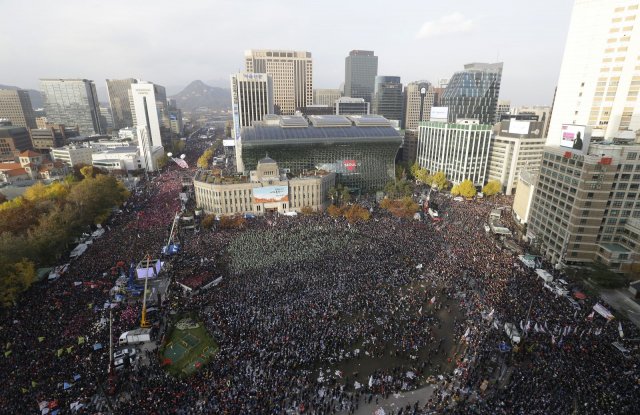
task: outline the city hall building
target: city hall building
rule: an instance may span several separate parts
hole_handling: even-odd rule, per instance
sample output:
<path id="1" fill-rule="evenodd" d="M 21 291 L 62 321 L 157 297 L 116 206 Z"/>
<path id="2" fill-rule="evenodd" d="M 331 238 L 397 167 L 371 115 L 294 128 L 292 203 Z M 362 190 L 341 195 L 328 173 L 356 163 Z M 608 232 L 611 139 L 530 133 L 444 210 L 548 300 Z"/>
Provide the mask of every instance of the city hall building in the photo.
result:
<path id="1" fill-rule="evenodd" d="M 268 115 L 260 122 L 254 122 L 253 126 L 243 128 L 239 145 L 242 162 L 245 171 L 256 169 L 259 160 L 267 154 L 277 160 L 280 167 L 295 175 L 299 175 L 307 171 L 320 170 L 335 173 L 337 182 L 349 187 L 353 192 L 370 192 L 382 189 L 386 183 L 394 178 L 394 163 L 396 154 L 402 142 L 402 138 L 385 117 L 373 115 L 359 116 L 317 115 L 306 118 L 299 116 L 282 116 Z"/>
<path id="2" fill-rule="evenodd" d="M 197 206 L 208 213 L 219 215 L 231 215 L 248 213 L 258 215 L 263 215 L 267 213 L 280 213 L 299 212 L 307 206 L 315 211 L 321 211 L 329 205 L 328 190 L 335 185 L 335 173 L 319 170 L 315 170 L 301 174 L 294 178 L 284 170 L 279 168 L 278 163 L 269 157 L 265 157 L 258 161 L 256 169 L 247 176 L 237 176 L 225 177 L 214 175 L 209 171 L 201 171 L 197 172 L 193 182 L 196 202 Z"/>

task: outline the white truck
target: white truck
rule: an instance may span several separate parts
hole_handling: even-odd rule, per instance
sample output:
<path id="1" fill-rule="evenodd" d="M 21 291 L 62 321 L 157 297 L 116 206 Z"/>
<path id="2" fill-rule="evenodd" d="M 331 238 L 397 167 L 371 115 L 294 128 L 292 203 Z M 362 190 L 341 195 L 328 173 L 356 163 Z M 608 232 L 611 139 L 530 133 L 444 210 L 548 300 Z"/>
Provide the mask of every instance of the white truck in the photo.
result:
<path id="1" fill-rule="evenodd" d="M 505 323 L 504 328 L 507 335 L 511 340 L 514 343 L 519 343 L 521 339 L 520 334 L 517 329 L 514 323 Z"/>
<path id="2" fill-rule="evenodd" d="M 120 335 L 119 340 L 119 345 L 130 344 L 135 344 L 140 343 L 147 342 L 151 340 L 151 329 L 137 329 L 125 332 Z"/>

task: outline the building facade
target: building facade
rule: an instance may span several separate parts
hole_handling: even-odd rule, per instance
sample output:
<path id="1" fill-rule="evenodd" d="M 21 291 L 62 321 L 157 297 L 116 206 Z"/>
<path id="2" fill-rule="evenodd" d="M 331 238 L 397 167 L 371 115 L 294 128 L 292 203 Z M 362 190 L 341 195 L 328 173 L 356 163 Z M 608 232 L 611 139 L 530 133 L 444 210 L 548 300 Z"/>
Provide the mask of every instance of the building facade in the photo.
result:
<path id="1" fill-rule="evenodd" d="M 375 81 L 372 113 L 380 115 L 390 120 L 396 120 L 401 121 L 403 113 L 403 91 L 400 77 L 394 76 L 376 76 Z"/>
<path id="2" fill-rule="evenodd" d="M 132 103 L 130 100 L 130 96 L 131 85 L 137 83 L 137 80 L 132 78 L 125 79 L 107 79 L 106 82 L 109 102 L 113 119 L 113 128 L 117 130 L 134 126 L 132 111 Z"/>
<path id="3" fill-rule="evenodd" d="M 517 186 L 520 173 L 524 170 L 536 172 L 539 168 L 543 150 L 546 139 L 541 135 L 545 123 L 533 121 L 506 120 L 497 124 L 497 134 L 491 141 L 488 164 L 487 181 L 496 180 L 502 184 L 502 189 L 506 195 L 511 195 Z"/>
<path id="4" fill-rule="evenodd" d="M 164 87 L 148 82 L 139 81 L 131 86 L 132 99 L 134 107 L 135 119 L 137 123 L 136 128 L 138 143 L 141 152 L 145 167 L 149 171 L 154 171 L 157 169 L 155 153 L 163 151 L 163 138 L 162 129 L 164 129 L 163 119 L 168 118 L 167 110 L 166 93 Z"/>
<path id="5" fill-rule="evenodd" d="M 26 150 L 32 150 L 33 148 L 28 130 L 24 127 L 17 127 L 10 125 L 6 126 L 0 126 L 0 161 L 14 161 L 18 154 Z"/>
<path id="6" fill-rule="evenodd" d="M 351 50 L 345 60 L 345 78 L 344 95 L 353 98 L 363 98 L 366 102 L 371 103 L 372 101 L 378 68 L 378 57 L 374 55 L 374 51 L 356 50 Z"/>
<path id="7" fill-rule="evenodd" d="M 52 148 L 60 147 L 66 144 L 68 139 L 79 135 L 77 128 L 68 128 L 63 125 L 46 124 L 44 129 L 31 129 L 30 132 L 31 141 L 34 149 L 42 151 L 47 151 Z"/>
<path id="8" fill-rule="evenodd" d="M 280 213 L 299 212 L 304 208 L 310 208 L 315 211 L 323 211 L 329 204 L 328 191 L 335 183 L 335 173 L 320 171 L 302 174 L 294 178 L 289 178 L 273 159 L 267 157 L 258 161 L 256 170 L 250 172 L 249 176 L 239 176 L 229 177 L 215 176 L 209 171 L 198 171 L 193 181 L 196 205 L 209 213 L 219 215 L 251 214 L 258 215 L 273 213 Z"/>
<path id="9" fill-rule="evenodd" d="M 143 161 L 140 155 L 138 147 L 134 146 L 104 149 L 97 149 L 93 146 L 94 151 L 91 155 L 92 165 L 110 171 L 124 171 L 122 172 L 139 170 L 143 168 Z"/>
<path id="10" fill-rule="evenodd" d="M 309 121 L 301 116 L 290 116 L 274 117 L 261 122 L 254 123 L 252 127 L 247 127 L 242 130 L 241 150 L 245 170 L 254 170 L 259 160 L 268 154 L 278 161 L 281 168 L 289 169 L 292 174 L 300 174 L 306 171 L 322 170 L 336 173 L 338 182 L 343 184 L 355 192 L 368 192 L 382 189 L 386 183 L 394 178 L 395 170 L 395 157 L 403 139 L 385 118 L 377 116 L 334 116 L 308 116 Z"/>
<path id="11" fill-rule="evenodd" d="M 231 76 L 231 89 L 232 105 L 233 127 L 233 138 L 236 140 L 240 139 L 240 132 L 241 128 L 251 126 L 253 122 L 262 120 L 265 114 L 274 114 L 274 91 L 273 79 L 271 75 L 267 73 L 238 73 Z"/>
<path id="12" fill-rule="evenodd" d="M 561 129 L 563 124 L 577 124 L 591 127 L 594 139 L 610 140 L 625 132 L 631 132 L 640 129 L 640 106 L 637 101 L 640 90 L 640 66 L 637 59 L 640 54 L 640 25 L 634 24 L 640 17 L 638 1 L 633 0 L 576 0 L 574 4 L 555 96 L 547 141 L 547 145 L 559 145 L 561 140 Z"/>
<path id="13" fill-rule="evenodd" d="M 10 120 L 13 126 L 31 128 L 37 128 L 35 114 L 32 107 L 30 96 L 26 90 L 19 90 L 0 89 L 0 118 L 6 119 Z"/>
<path id="14" fill-rule="evenodd" d="M 67 166 L 72 167 L 79 164 L 92 165 L 92 155 L 95 150 L 89 146 L 84 145 L 68 145 L 58 148 L 51 149 L 51 156 L 53 160 L 64 162 Z"/>
<path id="15" fill-rule="evenodd" d="M 245 55 L 245 70 L 249 73 L 265 73 L 271 75 L 273 83 L 273 99 L 276 113 L 284 115 L 293 115 L 296 109 L 313 104 L 313 71 L 311 52 L 301 51 L 269 50 L 246 50 Z"/>
<path id="16" fill-rule="evenodd" d="M 406 84 L 404 91 L 404 116 L 403 129 L 417 131 L 419 122 L 424 121 L 429 121 L 430 113 L 436 96 L 435 89 L 428 81 L 419 81 Z"/>
<path id="17" fill-rule="evenodd" d="M 506 114 L 509 114 L 511 110 L 511 101 L 507 100 L 498 100 L 496 107 L 496 111 L 495 118 L 493 123 L 495 124 L 499 122 L 500 122 L 502 116 Z"/>
<path id="18" fill-rule="evenodd" d="M 527 224 L 529 220 L 533 198 L 537 184 L 539 173 L 538 171 L 532 172 L 526 170 L 522 170 L 519 175 L 512 209 L 514 219 L 521 225 Z"/>
<path id="19" fill-rule="evenodd" d="M 77 126 L 81 135 L 93 135 L 105 133 L 101 122 L 99 103 L 95 85 L 93 81 L 85 79 L 41 79 L 40 83 L 48 123 L 61 124 L 69 126 Z"/>
<path id="20" fill-rule="evenodd" d="M 342 94 L 340 89 L 313 89 L 313 105 L 334 106 L 336 100 L 340 98 Z"/>
<path id="21" fill-rule="evenodd" d="M 452 76 L 438 101 L 439 106 L 448 107 L 448 122 L 455 123 L 458 118 L 471 119 L 477 119 L 483 124 L 494 124 L 501 82 L 503 63 L 497 63 L 490 64 L 484 63 L 472 63 L 464 65 L 464 70 L 456 73 Z"/>
<path id="22" fill-rule="evenodd" d="M 548 137 L 548 133 L 551 111 L 551 107 L 547 106 L 522 106 L 518 107 L 511 108 L 511 114 L 516 116 L 521 115 L 535 115 L 540 122 L 543 122 L 543 126 L 542 137 Z"/>
<path id="23" fill-rule="evenodd" d="M 335 115 L 370 115 L 370 103 L 361 98 L 342 97 L 335 101 Z"/>
<path id="24" fill-rule="evenodd" d="M 546 257 L 555 263 L 571 265 L 600 262 L 619 272 L 626 272 L 632 264 L 637 263 L 640 244 L 638 228 L 640 219 L 640 204 L 637 200 L 640 184 L 640 144 L 624 145 L 602 144 L 592 144 L 588 155 L 576 150 L 554 146 L 545 147 L 537 185 L 532 203 L 527 235 Z"/>
<path id="25" fill-rule="evenodd" d="M 457 123 L 450 123 L 430 121 L 421 123 L 419 129 L 417 155 L 417 161 L 421 167 L 433 173 L 440 171 L 444 172 L 448 180 L 457 184 L 469 178 L 477 186 L 483 186 L 485 179 L 492 132 L 490 125 L 479 124 L 477 120 L 465 120 L 459 119 Z"/>

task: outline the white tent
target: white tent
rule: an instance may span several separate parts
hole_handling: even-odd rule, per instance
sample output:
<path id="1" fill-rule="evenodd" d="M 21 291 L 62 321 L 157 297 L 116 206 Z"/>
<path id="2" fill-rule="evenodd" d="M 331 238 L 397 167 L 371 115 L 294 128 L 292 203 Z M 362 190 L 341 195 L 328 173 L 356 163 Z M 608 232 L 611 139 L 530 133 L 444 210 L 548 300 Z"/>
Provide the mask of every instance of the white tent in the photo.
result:
<path id="1" fill-rule="evenodd" d="M 80 256 L 87 250 L 88 246 L 87 244 L 83 243 L 81 243 L 72 250 L 70 254 L 70 258 L 75 258 Z"/>

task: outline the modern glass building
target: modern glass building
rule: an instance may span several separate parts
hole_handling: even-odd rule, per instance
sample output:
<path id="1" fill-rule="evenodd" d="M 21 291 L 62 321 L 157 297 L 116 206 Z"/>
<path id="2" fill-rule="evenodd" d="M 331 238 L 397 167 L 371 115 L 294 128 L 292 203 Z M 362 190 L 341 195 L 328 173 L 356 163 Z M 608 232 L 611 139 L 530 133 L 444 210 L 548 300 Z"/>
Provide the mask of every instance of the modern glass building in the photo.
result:
<path id="1" fill-rule="evenodd" d="M 316 116 L 309 116 L 308 120 L 301 116 L 266 116 L 262 122 L 256 122 L 250 127 L 242 128 L 240 147 L 245 171 L 256 169 L 258 161 L 267 155 L 277 160 L 280 167 L 289 170 L 294 176 L 315 169 L 337 173 L 337 181 L 356 192 L 369 192 L 382 189 L 386 183 L 394 178 L 394 159 L 403 139 L 385 118 L 373 115 L 367 116 L 340 116 L 336 115 Z"/>
<path id="2" fill-rule="evenodd" d="M 344 95 L 348 97 L 357 98 L 363 98 L 366 102 L 371 103 L 378 69 L 378 57 L 374 55 L 374 51 L 352 50 L 345 59 L 345 80 Z"/>
<path id="3" fill-rule="evenodd" d="M 500 88 L 503 63 L 488 64 L 484 63 L 472 63 L 464 66 L 464 71 L 457 72 L 453 75 L 439 101 L 439 106 L 448 107 L 448 121 L 454 123 L 461 118 L 479 120 L 481 124 L 494 124 Z"/>
<path id="4" fill-rule="evenodd" d="M 373 101 L 373 113 L 384 117 L 390 120 L 396 120 L 401 121 L 403 113 L 403 101 L 402 84 L 399 77 L 395 76 L 377 76 L 375 79 L 374 96 Z"/>
<path id="5" fill-rule="evenodd" d="M 128 127 L 136 126 L 133 121 L 131 97 L 130 93 L 131 85 L 137 83 L 137 79 L 129 78 L 127 79 L 106 79 L 106 84 L 113 120 L 113 128 L 117 130 Z"/>
<path id="6" fill-rule="evenodd" d="M 89 135 L 100 134 L 104 132 L 101 121 L 98 98 L 94 82 L 86 79 L 40 79 L 41 89 L 48 123 L 63 124 L 67 126 L 77 126 L 81 135 Z"/>

